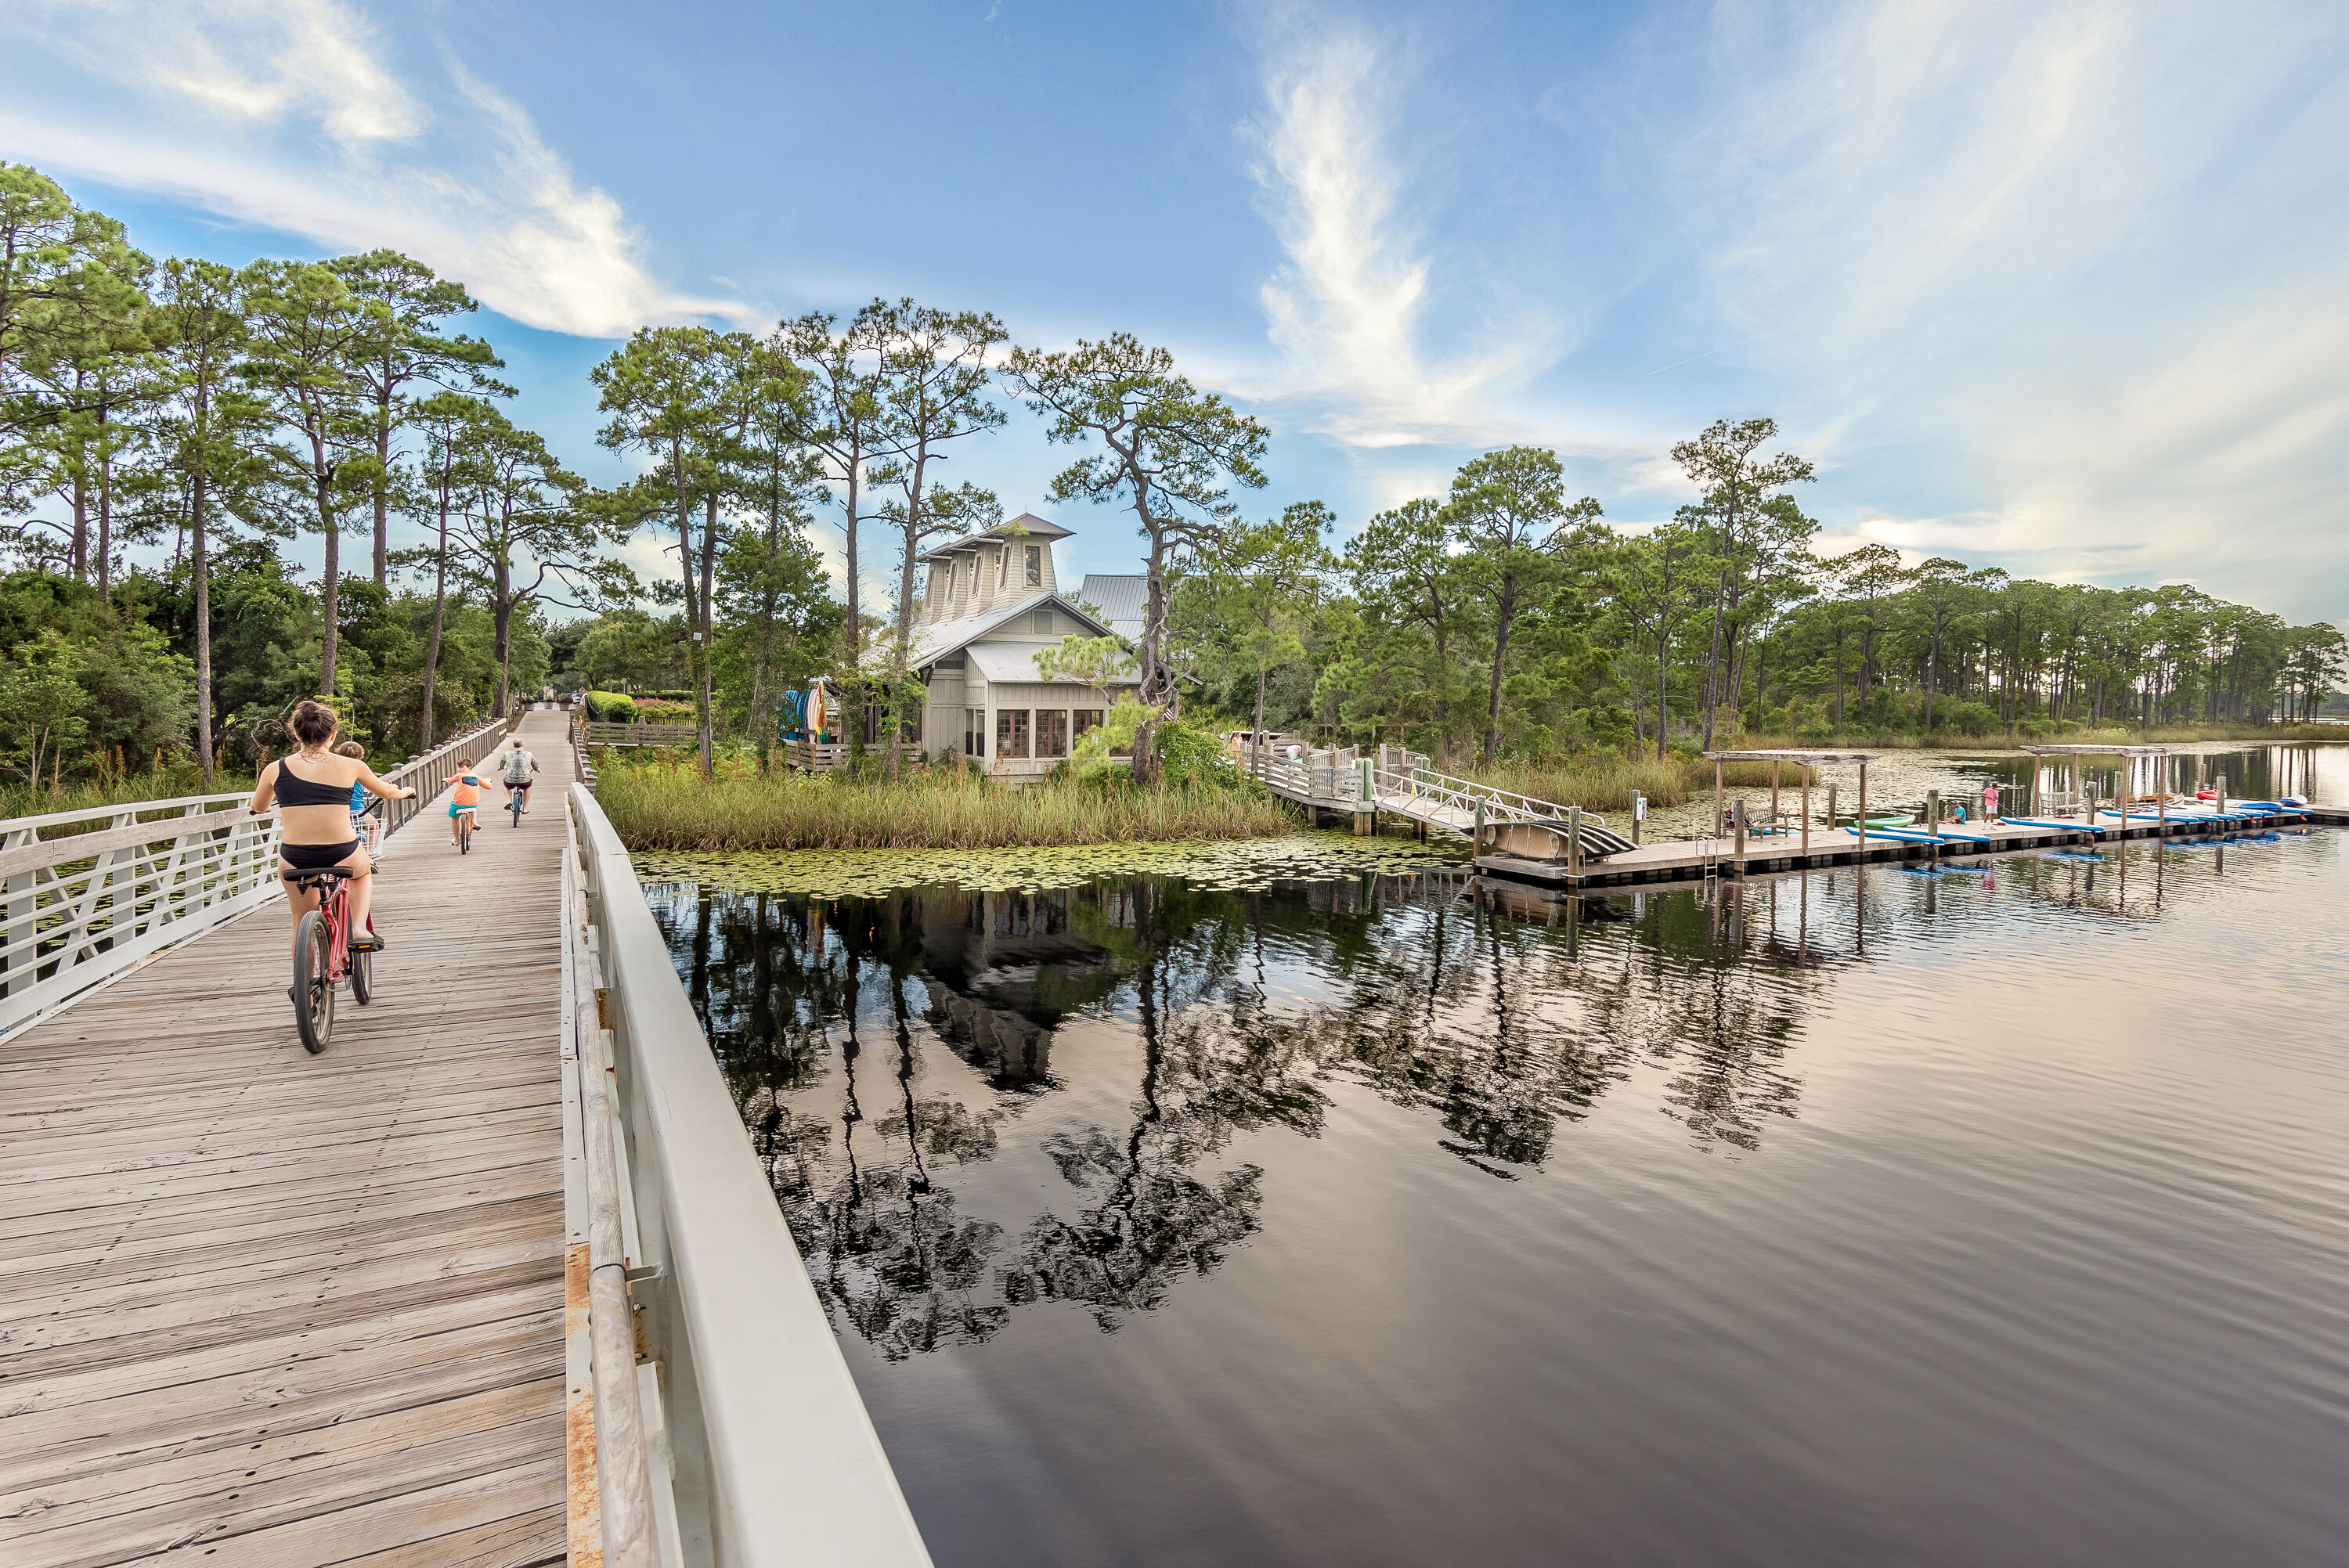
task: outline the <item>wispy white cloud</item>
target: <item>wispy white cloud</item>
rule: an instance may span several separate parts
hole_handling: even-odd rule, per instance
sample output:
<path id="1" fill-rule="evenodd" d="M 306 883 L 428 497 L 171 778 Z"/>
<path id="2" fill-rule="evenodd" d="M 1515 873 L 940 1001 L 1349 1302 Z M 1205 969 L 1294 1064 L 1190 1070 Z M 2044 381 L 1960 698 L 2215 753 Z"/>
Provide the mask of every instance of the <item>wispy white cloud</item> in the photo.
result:
<path id="1" fill-rule="evenodd" d="M 1502 411 L 1496 397 L 1550 363 L 1560 348 L 1557 325 L 1536 311 L 1504 311 L 1470 339 L 1444 353 L 1430 354 L 1423 347 L 1439 263 L 1411 208 L 1412 173 L 1397 158 L 1395 132 L 1409 66 L 1404 46 L 1294 12 L 1266 24 L 1259 51 L 1266 118 L 1252 129 L 1260 150 L 1255 169 L 1266 212 L 1287 256 L 1284 265 L 1261 286 L 1260 300 L 1278 366 L 1268 376 L 1237 378 L 1250 395 L 1295 407 L 1307 426 L 1352 446 L 1378 447 L 1434 442 L 1479 445 L 1527 434 L 1536 427 Z"/>
<path id="2" fill-rule="evenodd" d="M 2349 222 L 2328 196 L 2349 173 L 2349 99 L 2336 68 L 2344 38 L 2338 11 L 2282 4 L 2237 10 L 2146 0 L 1919 5 L 1905 0 L 1830 9 L 1744 7 L 1717 12 L 1710 79 L 1721 88 L 1717 114 L 1671 129 L 1661 165 L 1726 329 L 1753 335 L 1740 359 L 1768 376 L 1804 449 L 1835 461 L 1846 448 L 1926 444 L 1945 456 L 1955 479 L 1911 487 L 1925 516 L 1862 518 L 1857 535 L 2065 576 L 2195 574 L 2274 594 L 2273 566 L 2286 559 L 2325 560 L 2339 575 L 2338 499 L 2349 476 L 2349 417 L 2339 370 L 2349 346 L 2337 262 Z"/>
<path id="3" fill-rule="evenodd" d="M 188 201 L 226 218 L 303 235 L 329 247 L 403 249 L 468 284 L 488 305 L 531 325 L 594 336 L 620 335 L 647 322 L 713 315 L 748 321 L 761 315 L 734 301 L 682 294 L 656 278 L 617 200 L 576 178 L 520 106 L 450 58 L 408 80 L 393 72 L 397 52 L 364 15 L 342 0 L 65 0 L 16 14 L 14 47 L 59 68 L 18 75 L 28 87 L 0 109 L 0 148 L 61 177 L 80 176 Z"/>

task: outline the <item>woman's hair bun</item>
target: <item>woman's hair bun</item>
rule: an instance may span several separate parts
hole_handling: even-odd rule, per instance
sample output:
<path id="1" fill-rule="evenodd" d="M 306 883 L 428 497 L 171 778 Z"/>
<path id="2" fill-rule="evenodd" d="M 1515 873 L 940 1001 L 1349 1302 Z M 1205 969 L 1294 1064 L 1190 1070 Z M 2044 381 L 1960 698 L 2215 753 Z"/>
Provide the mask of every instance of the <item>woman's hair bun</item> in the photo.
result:
<path id="1" fill-rule="evenodd" d="M 295 706 L 288 720 L 288 727 L 295 738 L 306 746 L 319 746 L 330 739 L 337 728 L 338 719 L 333 708 L 313 699 L 305 699 Z"/>

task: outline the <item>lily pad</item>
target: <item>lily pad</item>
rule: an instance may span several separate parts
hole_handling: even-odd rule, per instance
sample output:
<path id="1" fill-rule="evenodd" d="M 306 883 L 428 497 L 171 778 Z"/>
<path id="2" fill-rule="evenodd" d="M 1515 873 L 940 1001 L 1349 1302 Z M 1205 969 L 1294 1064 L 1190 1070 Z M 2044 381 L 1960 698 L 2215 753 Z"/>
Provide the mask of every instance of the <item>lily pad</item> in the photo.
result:
<path id="1" fill-rule="evenodd" d="M 1284 882 L 1350 880 L 1368 874 L 1397 875 L 1463 865 L 1468 857 L 1406 841 L 1357 838 L 1342 833 L 1309 832 L 1280 837 L 1219 841 L 1143 842 L 970 850 L 870 850 L 715 852 L 644 851 L 635 857 L 639 881 L 648 883 L 688 882 L 731 892 L 783 893 L 823 899 L 880 896 L 917 888 L 952 886 L 973 892 L 1040 892 L 1081 886 L 1101 877 L 1132 874 L 1172 876 L 1219 891 L 1251 891 Z"/>

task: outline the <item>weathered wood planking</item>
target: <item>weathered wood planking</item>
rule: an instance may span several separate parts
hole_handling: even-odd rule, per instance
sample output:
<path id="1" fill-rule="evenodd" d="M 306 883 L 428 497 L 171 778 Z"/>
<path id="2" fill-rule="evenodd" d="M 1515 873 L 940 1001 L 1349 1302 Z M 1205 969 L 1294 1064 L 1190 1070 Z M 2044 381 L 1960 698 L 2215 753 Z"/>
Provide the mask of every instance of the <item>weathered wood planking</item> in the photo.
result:
<path id="1" fill-rule="evenodd" d="M 342 994 L 332 1047 L 315 1059 L 300 1049 L 288 1004 L 288 922 L 275 906 L 207 934 L 0 1046 L 0 1176 L 11 1196 L 0 1223 L 0 1560 L 14 1568 L 87 1568 L 167 1560 L 251 1568 L 520 1568 L 564 1561 L 563 1141 L 559 1060 L 561 788 L 571 773 L 561 715 L 532 714 L 523 733 L 542 764 L 537 809 L 519 830 L 487 803 L 469 856 L 455 854 L 439 812 L 420 818 L 389 841 L 377 888 L 378 923 L 392 945 L 376 959 L 377 1001 L 364 1009 Z"/>

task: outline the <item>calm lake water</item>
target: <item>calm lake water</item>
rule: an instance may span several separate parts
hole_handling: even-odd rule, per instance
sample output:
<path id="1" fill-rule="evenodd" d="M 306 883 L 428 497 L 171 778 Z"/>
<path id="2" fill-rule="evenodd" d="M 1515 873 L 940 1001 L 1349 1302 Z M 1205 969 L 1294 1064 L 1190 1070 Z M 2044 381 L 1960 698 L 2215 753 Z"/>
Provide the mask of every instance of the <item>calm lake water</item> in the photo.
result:
<path id="1" fill-rule="evenodd" d="M 940 1564 L 2339 1563 L 2349 1538 L 2349 834 L 2312 834 L 2098 860 L 2018 857 L 1936 876 L 1888 869 L 1559 904 L 1476 891 L 1456 867 L 1206 890 L 1175 875 L 1120 873 L 1062 891 L 811 899 L 671 880 L 647 888 L 913 1508 Z"/>

